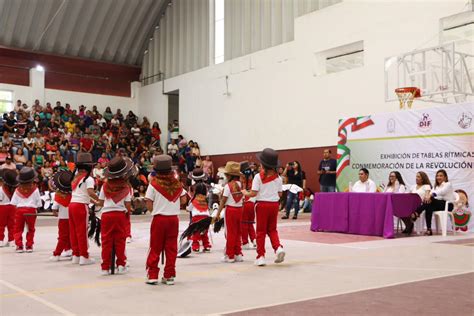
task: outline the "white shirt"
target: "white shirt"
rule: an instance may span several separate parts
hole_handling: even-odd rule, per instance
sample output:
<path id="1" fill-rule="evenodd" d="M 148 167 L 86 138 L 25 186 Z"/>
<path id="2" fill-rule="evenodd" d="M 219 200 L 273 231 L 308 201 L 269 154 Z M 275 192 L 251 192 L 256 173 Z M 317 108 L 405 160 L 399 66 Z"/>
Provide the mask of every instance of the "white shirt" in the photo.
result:
<path id="1" fill-rule="evenodd" d="M 54 201 L 52 205 L 52 209 L 54 210 L 58 210 L 58 218 L 61 219 L 69 219 L 68 209 L 69 208 L 62 205 L 55 201 Z"/>
<path id="2" fill-rule="evenodd" d="M 27 208 L 35 208 L 35 209 L 42 206 L 42 202 L 40 194 L 38 189 L 36 188 L 34 192 L 27 198 L 20 197 L 16 190 L 14 194 L 13 195 L 11 200 L 11 204 L 16 206 L 18 208 L 24 207 Z"/>
<path id="3" fill-rule="evenodd" d="M 430 191 L 431 189 L 430 185 L 426 184 L 421 186 L 419 187 L 421 188 L 417 188 L 417 185 L 413 185 L 411 188 L 410 192 L 418 194 L 422 199 L 425 197 L 426 193 Z"/>
<path id="4" fill-rule="evenodd" d="M 244 197 L 242 195 L 242 199 L 238 202 L 235 201 L 233 196 L 231 193 L 230 187 L 229 184 L 226 184 L 223 191 L 223 196 L 226 197 L 227 197 L 226 205 L 228 206 L 237 207 L 241 207 L 243 204 Z M 240 182 L 238 180 L 237 182 L 240 188 L 242 188 L 242 186 Z"/>
<path id="5" fill-rule="evenodd" d="M 259 174 L 256 174 L 253 180 L 252 185 L 252 191 L 257 191 L 256 201 L 277 202 L 280 200 L 279 193 L 282 192 L 282 180 L 279 176 L 275 179 L 273 181 L 263 184 Z"/>
<path id="6" fill-rule="evenodd" d="M 406 192 L 406 188 L 405 185 L 401 184 L 401 186 L 398 181 L 396 181 L 394 186 L 387 186 L 384 191 L 384 192 L 391 193 L 404 193 Z"/>
<path id="7" fill-rule="evenodd" d="M 88 177 L 85 181 L 81 180 L 81 183 L 77 186 L 75 190 L 72 191 L 72 197 L 71 202 L 89 204 L 91 199 L 87 191 L 87 189 L 94 189 L 94 185 L 95 183 L 93 178 L 92 177 Z"/>
<path id="8" fill-rule="evenodd" d="M 364 182 L 358 181 L 353 185 L 351 192 L 366 192 L 375 193 L 377 190 L 375 182 L 370 179 L 366 179 L 368 180 Z"/>
<path id="9" fill-rule="evenodd" d="M 10 199 L 6 193 L 4 191 L 3 187 L 0 187 L 0 205 L 11 205 L 11 203 Z"/>
<path id="10" fill-rule="evenodd" d="M 187 206 L 187 210 L 192 213 L 190 214 L 194 217 L 195 216 L 210 216 L 209 208 L 208 210 L 202 211 L 198 209 L 191 203 Z"/>
<path id="11" fill-rule="evenodd" d="M 104 204 L 101 210 L 102 213 L 110 212 L 115 211 L 128 212 L 128 211 L 125 205 L 125 202 L 131 202 L 132 195 L 130 191 L 125 198 L 121 200 L 116 203 L 111 199 L 106 198 L 103 187 L 100 189 L 99 199 L 104 201 Z"/>
<path id="12" fill-rule="evenodd" d="M 163 215 L 168 216 L 179 215 L 180 211 L 180 198 L 178 198 L 175 202 L 171 202 L 167 199 L 160 193 L 151 185 L 149 185 L 146 192 L 145 198 L 153 201 L 153 207 L 152 216 L 157 215 Z M 186 191 L 183 189 L 180 196 L 181 197 L 186 195 Z"/>
<path id="13" fill-rule="evenodd" d="M 175 144 L 169 144 L 168 147 L 168 154 L 172 154 L 172 155 L 176 154 L 178 150 L 178 146 Z"/>
<path id="14" fill-rule="evenodd" d="M 452 202 L 456 200 L 456 196 L 453 188 L 450 182 L 443 182 L 441 185 L 437 186 L 436 185 L 432 191 L 432 193 L 436 193 L 435 199 L 440 200 L 448 201 Z"/>

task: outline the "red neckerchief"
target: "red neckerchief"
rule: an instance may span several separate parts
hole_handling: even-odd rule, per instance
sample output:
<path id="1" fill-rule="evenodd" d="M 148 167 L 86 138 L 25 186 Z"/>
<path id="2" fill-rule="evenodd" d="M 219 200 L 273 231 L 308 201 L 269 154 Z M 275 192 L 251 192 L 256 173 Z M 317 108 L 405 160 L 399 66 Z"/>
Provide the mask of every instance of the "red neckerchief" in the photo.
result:
<path id="1" fill-rule="evenodd" d="M 107 199 L 111 199 L 116 203 L 117 203 L 123 199 L 131 192 L 131 188 L 127 181 L 124 179 L 110 179 L 105 182 L 103 187 L 105 196 Z"/>
<path id="2" fill-rule="evenodd" d="M 245 188 L 247 190 L 251 190 L 252 184 L 253 176 L 249 176 L 248 178 L 244 177 L 245 181 L 243 184 L 243 188 Z M 244 201 L 249 201 L 250 199 L 250 197 L 245 196 L 244 199 Z"/>
<path id="3" fill-rule="evenodd" d="M 87 173 L 86 171 L 81 171 L 75 176 L 71 184 L 72 188 L 73 192 L 74 191 L 82 180 L 86 177 Z"/>
<path id="4" fill-rule="evenodd" d="M 72 194 L 59 191 L 58 190 L 55 194 L 54 201 L 63 206 L 64 207 L 68 207 L 70 203 L 72 196 Z"/>
<path id="5" fill-rule="evenodd" d="M 205 196 L 201 194 L 197 194 L 193 199 L 192 204 L 198 211 L 203 212 L 208 211 L 208 205 Z"/>
<path id="6" fill-rule="evenodd" d="M 275 170 L 268 170 L 266 176 L 264 170 L 261 170 L 260 173 L 260 177 L 263 184 L 265 184 L 274 180 L 279 177 Z"/>
<path id="7" fill-rule="evenodd" d="M 28 183 L 26 184 L 20 184 L 16 191 L 20 196 L 21 197 L 26 199 L 30 197 L 36 189 L 37 188 L 35 184 L 33 183 Z"/>
<path id="8" fill-rule="evenodd" d="M 9 199 L 11 200 L 12 196 L 13 196 L 14 190 L 12 190 L 12 188 L 5 184 L 2 186 L 3 190 Z"/>
<path id="9" fill-rule="evenodd" d="M 183 189 L 181 182 L 177 179 L 175 177 L 173 173 L 167 174 L 158 174 L 151 179 L 150 184 L 162 195 L 170 202 L 175 202 L 180 196 Z"/>
<path id="10" fill-rule="evenodd" d="M 236 203 L 239 203 L 242 199 L 243 195 L 241 191 L 241 188 L 238 182 L 234 180 L 230 182 L 229 181 L 228 185 L 233 198 Z"/>

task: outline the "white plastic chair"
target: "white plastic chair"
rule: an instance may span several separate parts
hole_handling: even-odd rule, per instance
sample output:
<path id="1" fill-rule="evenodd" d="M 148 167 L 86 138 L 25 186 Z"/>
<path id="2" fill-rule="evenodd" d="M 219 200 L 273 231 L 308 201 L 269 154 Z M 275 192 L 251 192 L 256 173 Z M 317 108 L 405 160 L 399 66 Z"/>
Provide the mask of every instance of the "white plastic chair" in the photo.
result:
<path id="1" fill-rule="evenodd" d="M 454 218 L 454 217 L 453 213 L 448 211 L 450 203 L 453 207 L 454 209 L 454 205 L 459 199 L 459 195 L 456 194 L 456 200 L 454 201 L 447 201 L 445 205 L 445 209 L 440 211 L 434 212 L 434 214 L 436 222 L 436 230 L 438 234 L 438 227 L 441 226 L 442 237 L 447 237 L 448 218 L 450 216 L 453 234 L 454 236 L 456 231 L 455 229 Z M 438 226 L 438 222 L 440 223 Z"/>

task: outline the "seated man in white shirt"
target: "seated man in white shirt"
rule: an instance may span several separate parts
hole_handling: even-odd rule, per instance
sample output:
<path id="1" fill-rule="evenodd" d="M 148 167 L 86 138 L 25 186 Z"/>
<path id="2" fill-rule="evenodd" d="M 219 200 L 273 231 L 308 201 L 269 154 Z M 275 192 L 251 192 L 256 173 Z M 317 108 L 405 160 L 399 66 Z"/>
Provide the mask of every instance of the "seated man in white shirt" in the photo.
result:
<path id="1" fill-rule="evenodd" d="M 359 170 L 359 181 L 356 182 L 352 187 L 351 192 L 368 192 L 373 193 L 377 191 L 377 188 L 375 182 L 370 179 L 369 178 L 369 171 L 365 168 L 363 168 Z"/>

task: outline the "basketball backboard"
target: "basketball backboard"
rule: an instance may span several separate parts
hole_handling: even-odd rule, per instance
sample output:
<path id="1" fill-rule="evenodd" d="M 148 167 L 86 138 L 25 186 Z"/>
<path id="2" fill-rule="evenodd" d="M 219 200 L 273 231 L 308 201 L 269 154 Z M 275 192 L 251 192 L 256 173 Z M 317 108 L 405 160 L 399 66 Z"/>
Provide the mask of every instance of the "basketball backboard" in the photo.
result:
<path id="1" fill-rule="evenodd" d="M 446 103 L 457 103 L 465 101 L 467 97 L 474 95 L 473 87 L 474 55 L 456 51 L 456 43 L 452 43 L 424 49 L 416 50 L 396 56 L 389 57 L 385 59 L 385 101 L 392 101 L 397 100 L 397 96 L 394 91 L 396 88 L 405 87 L 417 87 L 421 89 L 421 97 L 416 100 Z"/>

